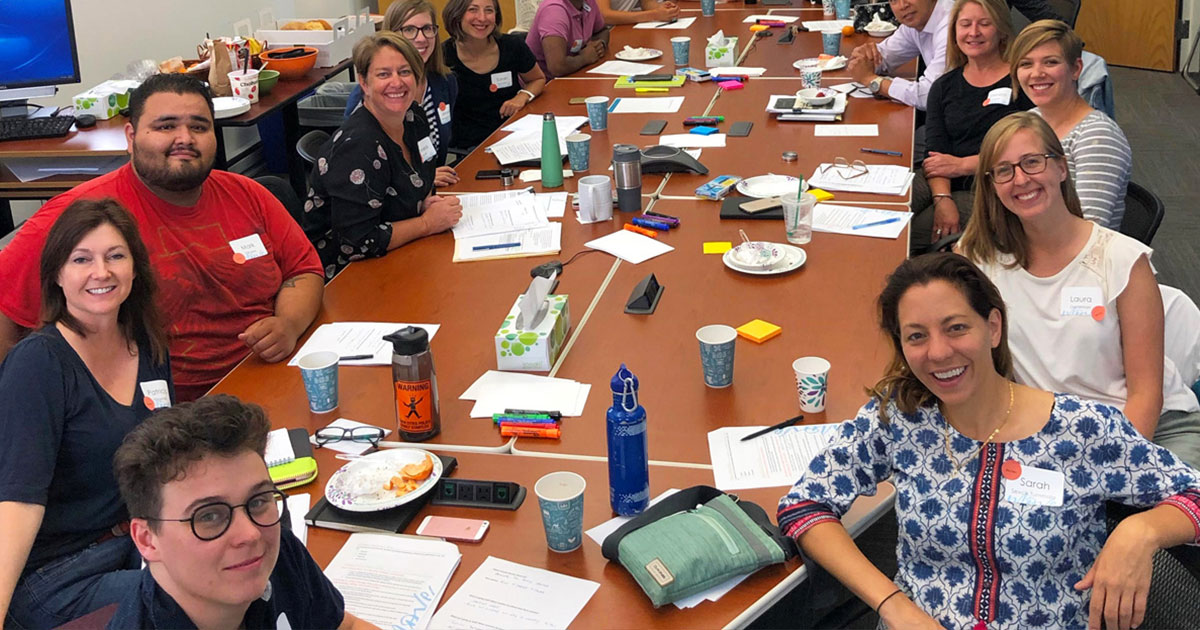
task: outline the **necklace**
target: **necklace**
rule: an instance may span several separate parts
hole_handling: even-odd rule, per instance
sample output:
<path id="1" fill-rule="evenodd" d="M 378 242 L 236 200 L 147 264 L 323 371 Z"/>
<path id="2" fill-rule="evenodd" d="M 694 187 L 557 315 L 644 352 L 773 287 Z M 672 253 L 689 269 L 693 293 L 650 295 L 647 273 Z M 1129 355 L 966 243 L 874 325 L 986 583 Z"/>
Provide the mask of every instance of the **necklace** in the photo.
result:
<path id="1" fill-rule="evenodd" d="M 981 445 L 975 455 L 966 459 L 961 462 L 954 457 L 951 450 L 951 442 L 948 419 L 944 428 L 944 446 L 947 457 L 954 463 L 955 469 L 955 474 L 960 472 L 963 463 L 979 456 L 984 448 L 989 444 L 1004 427 L 1010 419 L 1015 397 L 1013 382 L 1009 381 L 1008 385 L 1010 397 L 1009 404 L 1004 418 L 996 427 Z"/>

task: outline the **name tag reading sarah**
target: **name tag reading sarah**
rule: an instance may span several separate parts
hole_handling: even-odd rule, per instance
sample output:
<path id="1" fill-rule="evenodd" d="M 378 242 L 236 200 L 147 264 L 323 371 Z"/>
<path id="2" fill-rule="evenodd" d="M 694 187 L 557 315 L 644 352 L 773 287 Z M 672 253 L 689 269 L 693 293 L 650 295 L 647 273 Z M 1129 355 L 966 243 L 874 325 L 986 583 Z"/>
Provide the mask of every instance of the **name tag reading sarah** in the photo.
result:
<path id="1" fill-rule="evenodd" d="M 1003 500 L 1012 503 L 1057 507 L 1062 506 L 1064 502 L 1065 477 L 1062 472 L 1037 468 L 1030 466 L 1024 466 L 1013 460 L 1007 460 L 1002 467 L 1004 493 Z"/>

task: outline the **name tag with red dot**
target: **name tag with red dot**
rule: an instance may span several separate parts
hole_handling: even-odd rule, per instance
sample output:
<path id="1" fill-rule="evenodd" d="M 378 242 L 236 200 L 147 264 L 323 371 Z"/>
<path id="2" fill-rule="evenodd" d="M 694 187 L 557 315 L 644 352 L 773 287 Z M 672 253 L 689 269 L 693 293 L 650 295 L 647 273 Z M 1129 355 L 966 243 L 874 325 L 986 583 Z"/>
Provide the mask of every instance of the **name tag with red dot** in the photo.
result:
<path id="1" fill-rule="evenodd" d="M 1089 317 L 1097 321 L 1102 321 L 1107 313 L 1102 292 L 1099 287 L 1065 287 L 1061 296 L 1061 317 Z"/>
<path id="2" fill-rule="evenodd" d="M 451 121 L 451 110 L 449 106 L 446 102 L 439 102 L 437 110 L 438 116 L 441 124 L 449 124 Z"/>
<path id="3" fill-rule="evenodd" d="M 491 91 L 494 92 L 500 89 L 511 87 L 513 84 L 513 77 L 511 71 L 491 73 Z"/>
<path id="4" fill-rule="evenodd" d="M 259 235 L 256 233 L 248 236 L 230 241 L 229 245 L 233 251 L 233 261 L 237 264 L 243 264 L 247 261 L 268 255 L 268 252 Z"/>
<path id="5" fill-rule="evenodd" d="M 170 407 L 171 403 L 168 384 L 165 380 L 160 379 L 158 380 L 149 381 L 139 383 L 143 396 L 143 403 L 146 408 L 151 411 Z"/>
<path id="6" fill-rule="evenodd" d="M 1064 502 L 1065 476 L 1059 471 L 1042 469 L 1031 466 L 1023 466 L 1015 460 L 1007 460 L 1002 464 L 1003 490 L 1003 500 L 1012 503 L 1057 507 L 1062 506 Z"/>

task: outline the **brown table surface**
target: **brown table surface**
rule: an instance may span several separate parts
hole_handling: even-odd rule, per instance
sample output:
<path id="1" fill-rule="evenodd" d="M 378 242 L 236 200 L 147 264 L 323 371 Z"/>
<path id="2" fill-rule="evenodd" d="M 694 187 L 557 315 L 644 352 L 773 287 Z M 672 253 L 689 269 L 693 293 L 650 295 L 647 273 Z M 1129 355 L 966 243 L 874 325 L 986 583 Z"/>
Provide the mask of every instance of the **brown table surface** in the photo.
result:
<path id="1" fill-rule="evenodd" d="M 559 470 L 571 470 L 583 476 L 589 483 L 585 491 L 584 530 L 600 524 L 613 517 L 609 504 L 606 463 L 598 462 L 476 453 L 455 453 L 459 463 L 453 477 L 514 481 L 526 487 L 528 494 L 522 505 L 515 511 L 428 505 L 404 531 L 412 535 L 426 514 L 490 520 L 489 530 L 481 543 L 456 543 L 463 557 L 441 600 L 446 602 L 489 555 L 507 560 L 601 583 L 572 625 L 579 628 L 724 627 L 748 610 L 750 619 L 763 611 L 781 594 L 774 590 L 782 581 L 798 581 L 804 577 L 799 559 L 765 568 L 752 575 L 716 603 L 708 602 L 681 611 L 671 604 L 656 610 L 624 567 L 606 561 L 598 544 L 586 536 L 581 549 L 566 553 L 551 552 L 546 545 L 534 485 L 541 476 Z M 649 474 L 652 497 L 668 489 L 713 483 L 710 470 L 653 466 Z M 345 532 L 309 527 L 307 547 L 322 568 L 330 562 L 349 535 Z M 892 487 L 884 483 L 875 497 L 862 497 L 842 520 L 852 532 L 873 520 L 873 512 L 890 504 Z M 331 452 L 318 450 L 320 476 L 316 483 L 290 491 L 310 493 L 313 505 L 319 499 L 329 476 L 345 462 L 333 458 Z M 787 488 L 770 488 L 738 492 L 738 496 L 756 502 L 770 514 Z"/>
<path id="2" fill-rule="evenodd" d="M 703 241 L 740 242 L 738 230 L 743 228 L 751 239 L 784 242 L 782 222 L 769 220 L 719 220 L 717 204 L 708 201 L 660 199 L 652 209 L 681 218 L 681 227 L 659 237 L 676 250 L 636 266 L 623 261 L 556 376 L 593 384 L 583 416 L 565 419 L 560 440 L 518 438 L 515 451 L 605 457 L 606 453 L 605 411 L 611 405 L 610 380 L 622 362 L 640 378 L 640 401 L 648 413 L 648 447 L 651 460 L 709 464 L 707 432 L 730 425 L 769 425 L 798 414 L 798 400 L 790 362 L 801 356 L 818 355 L 832 362 L 826 412 L 807 415 L 806 423 L 835 422 L 851 417 L 864 402 L 863 386 L 875 383 L 891 353 L 876 324 L 872 306 L 885 278 L 906 255 L 908 238 L 876 239 L 817 232 L 804 248 L 809 258 L 803 267 L 791 273 L 774 276 L 753 276 L 725 268 L 720 256 L 702 254 Z M 761 344 L 737 339 L 733 386 L 721 390 L 704 386 L 695 331 L 708 323 L 738 326 L 757 318 L 782 326 L 782 334 Z M 652 272 L 665 290 L 654 315 L 626 315 L 622 308 L 636 283 Z"/>

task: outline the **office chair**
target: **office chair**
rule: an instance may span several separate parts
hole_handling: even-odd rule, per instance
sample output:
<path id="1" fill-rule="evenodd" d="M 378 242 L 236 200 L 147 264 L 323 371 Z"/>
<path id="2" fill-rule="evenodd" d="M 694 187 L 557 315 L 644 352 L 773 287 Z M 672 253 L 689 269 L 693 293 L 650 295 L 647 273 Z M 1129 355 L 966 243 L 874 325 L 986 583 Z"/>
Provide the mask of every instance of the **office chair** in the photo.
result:
<path id="1" fill-rule="evenodd" d="M 1165 207 L 1160 199 L 1150 191 L 1130 180 L 1128 184 L 1125 200 L 1125 212 L 1119 231 L 1149 246 L 1165 215 Z"/>
<path id="2" fill-rule="evenodd" d="M 272 175 L 264 175 L 253 179 L 263 186 L 276 197 L 296 222 L 303 228 L 301 218 L 303 214 L 303 203 L 289 182 L 280 177 Z"/>
<path id="3" fill-rule="evenodd" d="M 310 166 L 314 164 L 319 156 L 323 151 L 330 138 L 330 134 L 324 130 L 316 129 L 304 134 L 297 142 L 296 149 L 298 153 Z"/>

